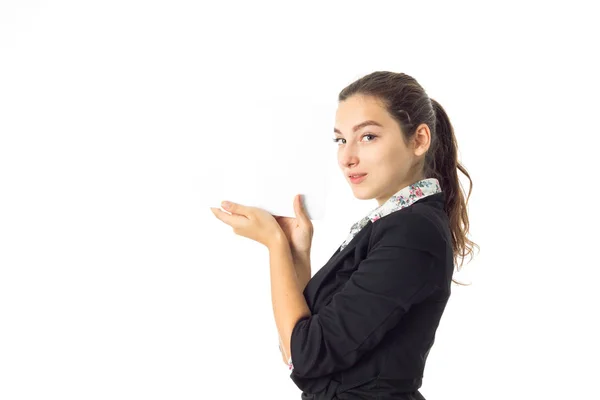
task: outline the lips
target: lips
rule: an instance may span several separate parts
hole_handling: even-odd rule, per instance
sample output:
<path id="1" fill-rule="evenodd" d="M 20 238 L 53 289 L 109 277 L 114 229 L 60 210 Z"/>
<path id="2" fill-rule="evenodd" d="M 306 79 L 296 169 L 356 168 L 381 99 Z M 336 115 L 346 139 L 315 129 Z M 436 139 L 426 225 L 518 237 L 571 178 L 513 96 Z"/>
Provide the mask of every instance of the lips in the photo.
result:
<path id="1" fill-rule="evenodd" d="M 348 176 L 351 178 L 355 178 L 360 177 L 366 175 L 366 173 L 360 173 L 358 174 L 354 174 Z"/>
<path id="2" fill-rule="evenodd" d="M 351 182 L 351 183 L 356 184 L 360 183 L 365 179 L 367 174 L 359 174 L 359 175 L 355 177 L 351 176 L 349 178 Z"/>

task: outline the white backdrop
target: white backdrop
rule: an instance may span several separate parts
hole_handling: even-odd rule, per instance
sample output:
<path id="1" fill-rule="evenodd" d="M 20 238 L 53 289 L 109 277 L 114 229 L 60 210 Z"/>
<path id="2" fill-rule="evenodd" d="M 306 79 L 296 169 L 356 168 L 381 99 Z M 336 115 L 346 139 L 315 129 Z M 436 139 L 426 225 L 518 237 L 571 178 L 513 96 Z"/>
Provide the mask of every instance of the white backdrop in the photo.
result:
<path id="1" fill-rule="evenodd" d="M 355 199 L 336 165 L 336 144 L 332 142 L 337 92 L 358 77 L 379 69 L 412 74 L 447 111 L 456 131 L 461 160 L 475 182 L 469 205 L 471 237 L 482 249 L 456 278 L 473 284 L 468 287 L 455 287 L 428 360 L 421 392 L 429 399 L 527 399 L 600 398 L 596 382 L 598 355 L 598 239 L 597 94 L 599 88 L 595 15 L 582 1 L 556 5 L 530 2 L 409 4 L 405 2 L 285 2 L 106 1 L 100 2 L 3 0 L 0 4 L 0 399 L 293 399 L 301 397 L 280 357 L 270 297 L 268 254 L 263 246 L 235 234 L 209 212 L 230 191 L 249 183 L 263 185 L 275 176 L 255 174 L 272 165 L 273 174 L 288 167 L 299 190 L 327 190 L 325 218 L 315 222 L 312 261 L 314 275 L 345 238 L 351 225 L 377 204 Z"/>

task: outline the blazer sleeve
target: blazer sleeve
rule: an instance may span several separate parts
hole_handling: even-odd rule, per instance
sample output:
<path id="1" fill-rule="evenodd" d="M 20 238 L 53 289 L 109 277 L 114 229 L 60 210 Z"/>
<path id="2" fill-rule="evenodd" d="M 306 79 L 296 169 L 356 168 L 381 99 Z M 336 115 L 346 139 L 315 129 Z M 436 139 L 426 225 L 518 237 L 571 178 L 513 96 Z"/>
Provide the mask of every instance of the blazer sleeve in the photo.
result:
<path id="1" fill-rule="evenodd" d="M 432 249 L 443 240 L 433 223 L 427 218 L 419 214 L 407 213 L 393 223 L 382 219 L 376 230 L 374 225 L 371 239 L 372 243 L 371 250 L 339 292 L 333 295 L 332 300 L 315 314 L 300 319 L 293 328 L 290 347 L 293 364 L 292 375 L 305 378 L 316 378 L 347 369 L 359 361 L 362 356 L 376 346 L 388 331 L 398 324 L 402 317 L 411 307 L 427 298 L 438 288 L 438 278 L 442 271 L 435 271 L 441 267 Z"/>

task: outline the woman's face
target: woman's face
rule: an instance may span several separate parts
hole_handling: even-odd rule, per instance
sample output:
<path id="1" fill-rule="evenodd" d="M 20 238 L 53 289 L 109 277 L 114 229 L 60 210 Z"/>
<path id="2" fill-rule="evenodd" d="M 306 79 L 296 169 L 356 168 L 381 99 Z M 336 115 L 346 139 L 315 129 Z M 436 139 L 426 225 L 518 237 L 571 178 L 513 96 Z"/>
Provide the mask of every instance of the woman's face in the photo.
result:
<path id="1" fill-rule="evenodd" d="M 349 183 L 356 198 L 365 200 L 375 198 L 380 206 L 386 202 L 390 197 L 401 189 L 422 179 L 419 175 L 421 168 L 420 164 L 429 145 L 430 132 L 426 124 L 420 125 L 412 142 L 407 147 L 402 138 L 402 133 L 398 124 L 375 98 L 369 96 L 355 95 L 338 104 L 334 131 L 338 146 L 338 164 L 345 178 Z M 367 174 L 360 182 L 353 182 L 349 176 L 356 173 Z"/>

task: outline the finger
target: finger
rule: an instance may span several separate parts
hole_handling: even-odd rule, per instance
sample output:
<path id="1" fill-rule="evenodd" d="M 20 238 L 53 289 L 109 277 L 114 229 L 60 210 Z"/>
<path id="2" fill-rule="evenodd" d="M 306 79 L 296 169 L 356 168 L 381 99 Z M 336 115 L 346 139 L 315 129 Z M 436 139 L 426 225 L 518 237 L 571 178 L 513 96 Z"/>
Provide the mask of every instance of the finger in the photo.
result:
<path id="1" fill-rule="evenodd" d="M 226 201 L 222 202 L 221 207 L 225 210 L 232 213 L 240 215 L 247 215 L 247 208 L 243 205 L 232 202 L 231 202 Z"/>
<path id="2" fill-rule="evenodd" d="M 300 218 L 305 221 L 307 219 L 301 200 L 301 195 L 297 195 L 295 201 L 295 205 L 294 207 L 296 214 L 297 217 Z"/>
<path id="3" fill-rule="evenodd" d="M 210 207 L 213 212 L 213 213 L 218 219 L 231 226 L 235 229 L 237 225 L 236 218 L 240 218 L 237 216 L 232 214 L 232 215 L 229 214 L 220 210 L 220 209 Z"/>
<path id="4" fill-rule="evenodd" d="M 293 205 L 294 213 L 296 218 L 298 219 L 299 217 L 298 197 L 298 195 L 297 194 L 294 198 Z"/>

